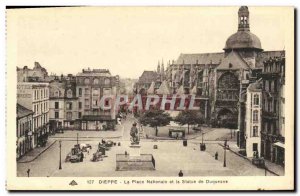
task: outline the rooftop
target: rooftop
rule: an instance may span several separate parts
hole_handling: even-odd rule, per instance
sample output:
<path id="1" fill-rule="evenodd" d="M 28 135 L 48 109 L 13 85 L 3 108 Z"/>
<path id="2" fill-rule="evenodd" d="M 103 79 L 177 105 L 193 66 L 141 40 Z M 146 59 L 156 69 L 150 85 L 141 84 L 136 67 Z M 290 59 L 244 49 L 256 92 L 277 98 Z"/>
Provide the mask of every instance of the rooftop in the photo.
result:
<path id="1" fill-rule="evenodd" d="M 17 103 L 17 118 L 21 118 L 27 116 L 34 113 L 33 112 L 33 111 Z"/>

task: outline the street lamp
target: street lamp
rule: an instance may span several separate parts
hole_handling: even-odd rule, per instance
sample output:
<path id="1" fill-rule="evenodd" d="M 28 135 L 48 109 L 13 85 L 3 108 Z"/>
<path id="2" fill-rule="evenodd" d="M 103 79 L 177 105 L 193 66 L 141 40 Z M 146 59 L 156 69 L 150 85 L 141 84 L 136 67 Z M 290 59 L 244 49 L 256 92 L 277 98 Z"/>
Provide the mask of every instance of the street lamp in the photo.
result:
<path id="1" fill-rule="evenodd" d="M 59 141 L 60 154 L 59 163 L 59 170 L 63 169 L 62 168 L 61 163 L 61 141 Z"/>
<path id="2" fill-rule="evenodd" d="M 227 142 L 227 140 L 225 140 L 224 143 L 224 160 L 223 167 L 226 167 L 226 148 L 228 147 Z"/>
<path id="3" fill-rule="evenodd" d="M 77 134 L 77 145 L 78 143 L 78 132 Z"/>

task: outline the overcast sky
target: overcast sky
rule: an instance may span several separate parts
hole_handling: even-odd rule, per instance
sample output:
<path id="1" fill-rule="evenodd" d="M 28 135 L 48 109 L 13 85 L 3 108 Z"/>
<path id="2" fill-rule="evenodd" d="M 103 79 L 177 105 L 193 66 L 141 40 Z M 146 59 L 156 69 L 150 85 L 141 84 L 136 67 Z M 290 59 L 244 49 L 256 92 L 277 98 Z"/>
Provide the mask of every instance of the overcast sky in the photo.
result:
<path id="1" fill-rule="evenodd" d="M 17 66 L 22 67 L 26 65 L 32 68 L 35 61 L 37 61 L 48 70 L 48 73 L 65 74 L 69 73 L 76 74 L 84 68 L 108 68 L 114 75 L 118 74 L 122 77 L 138 78 L 144 70 L 155 70 L 159 59 L 164 59 L 165 65 L 168 60 L 176 60 L 181 53 L 199 53 L 222 52 L 227 38 L 237 31 L 237 18 L 238 7 L 216 7 L 212 8 L 202 7 L 168 8 L 164 7 L 132 8 L 128 7 L 124 8 L 82 7 L 83 8 L 29 9 L 9 10 L 7 14 L 7 28 L 14 28 L 15 34 L 8 36 L 7 47 L 16 47 Z M 263 50 L 280 50 L 284 49 L 285 26 L 286 20 L 283 8 L 278 8 L 249 7 L 250 15 L 250 30 L 260 38 Z M 18 40 L 16 45 L 9 44 L 11 39 Z"/>

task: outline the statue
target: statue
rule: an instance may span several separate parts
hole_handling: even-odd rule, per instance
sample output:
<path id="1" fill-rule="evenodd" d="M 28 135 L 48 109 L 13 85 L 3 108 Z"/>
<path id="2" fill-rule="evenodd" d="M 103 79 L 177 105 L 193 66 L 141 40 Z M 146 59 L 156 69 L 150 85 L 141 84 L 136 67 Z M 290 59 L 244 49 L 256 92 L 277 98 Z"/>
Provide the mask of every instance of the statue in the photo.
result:
<path id="1" fill-rule="evenodd" d="M 136 126 L 137 124 L 138 123 L 133 123 L 133 126 L 132 126 L 130 131 L 131 141 L 132 144 L 139 144 L 138 130 Z"/>

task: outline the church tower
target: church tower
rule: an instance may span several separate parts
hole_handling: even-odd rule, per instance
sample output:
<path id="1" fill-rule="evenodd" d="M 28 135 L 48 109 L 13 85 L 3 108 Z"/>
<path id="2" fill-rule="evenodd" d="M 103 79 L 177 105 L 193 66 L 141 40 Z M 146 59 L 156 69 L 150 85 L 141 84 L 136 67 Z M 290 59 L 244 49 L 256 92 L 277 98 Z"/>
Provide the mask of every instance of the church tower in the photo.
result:
<path id="1" fill-rule="evenodd" d="M 157 74 L 160 74 L 160 62 L 158 60 L 157 70 Z"/>
<path id="2" fill-rule="evenodd" d="M 248 7 L 246 6 L 242 6 L 239 8 L 238 15 L 238 31 L 250 31 L 249 22 L 249 14 Z"/>

